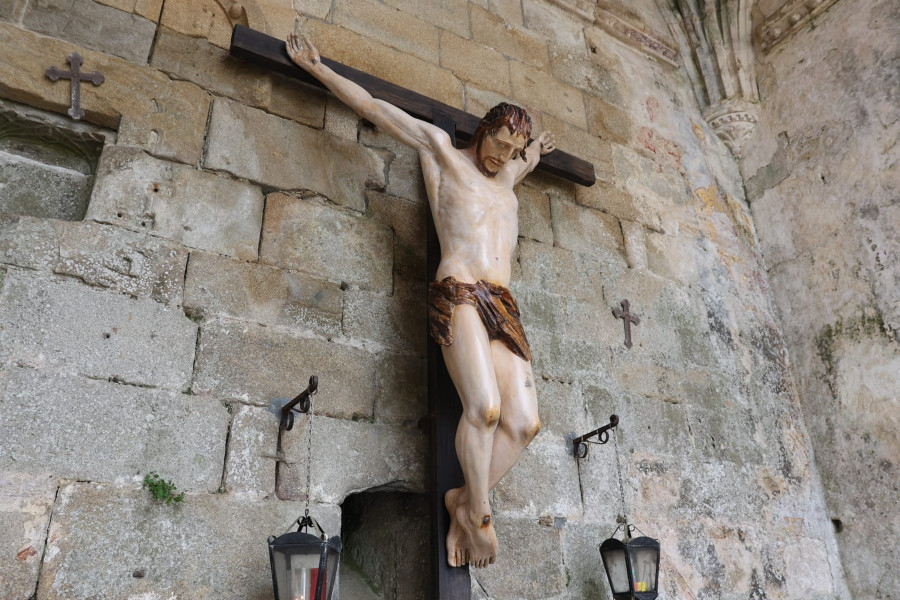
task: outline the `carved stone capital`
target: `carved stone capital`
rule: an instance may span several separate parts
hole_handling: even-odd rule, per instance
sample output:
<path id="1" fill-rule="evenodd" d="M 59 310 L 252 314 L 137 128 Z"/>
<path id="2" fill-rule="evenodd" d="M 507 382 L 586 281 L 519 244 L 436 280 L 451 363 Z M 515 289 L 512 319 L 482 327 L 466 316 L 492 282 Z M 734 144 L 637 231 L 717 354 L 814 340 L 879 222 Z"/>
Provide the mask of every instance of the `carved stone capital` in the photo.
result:
<path id="1" fill-rule="evenodd" d="M 763 53 L 768 53 L 778 44 L 789 38 L 808 23 L 814 17 L 823 12 L 838 0 L 787 0 L 780 8 L 770 15 L 765 17 L 755 28 L 755 37 Z"/>
<path id="2" fill-rule="evenodd" d="M 708 107 L 703 112 L 703 117 L 711 126 L 718 136 L 735 156 L 739 156 L 742 145 L 751 134 L 758 120 L 759 110 L 758 104 L 738 99 L 733 99 L 720 102 Z"/>

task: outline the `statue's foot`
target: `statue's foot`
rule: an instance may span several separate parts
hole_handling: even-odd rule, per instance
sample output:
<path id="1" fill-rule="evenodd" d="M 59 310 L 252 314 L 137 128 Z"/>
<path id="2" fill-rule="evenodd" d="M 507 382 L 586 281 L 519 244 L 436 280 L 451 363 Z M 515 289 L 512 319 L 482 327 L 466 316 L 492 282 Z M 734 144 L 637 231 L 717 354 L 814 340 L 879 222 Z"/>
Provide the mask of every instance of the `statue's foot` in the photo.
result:
<path id="1" fill-rule="evenodd" d="M 498 546 L 498 542 L 493 524 L 493 517 L 489 514 L 472 514 L 467 511 L 465 525 L 467 536 L 468 545 L 469 563 L 476 568 L 485 568 L 495 562 Z"/>
<path id="2" fill-rule="evenodd" d="M 449 566 L 456 567 L 464 566 L 469 562 L 468 543 L 468 537 L 462 523 L 467 514 L 465 499 L 465 494 L 461 488 L 454 488 L 445 493 L 445 504 L 451 519 L 450 527 L 446 539 L 447 558 Z"/>

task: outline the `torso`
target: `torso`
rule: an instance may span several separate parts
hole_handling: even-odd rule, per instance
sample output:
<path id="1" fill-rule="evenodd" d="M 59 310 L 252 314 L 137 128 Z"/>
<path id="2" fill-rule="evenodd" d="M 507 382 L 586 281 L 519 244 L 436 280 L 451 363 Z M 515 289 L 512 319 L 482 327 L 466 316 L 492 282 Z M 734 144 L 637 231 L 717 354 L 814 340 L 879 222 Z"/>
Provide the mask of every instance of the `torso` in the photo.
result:
<path id="1" fill-rule="evenodd" d="M 483 280 L 508 287 L 511 275 L 511 262 L 518 235 L 518 202 L 513 191 L 513 177 L 502 169 L 493 179 L 483 175 L 463 152 L 449 146 L 420 156 L 426 185 L 441 249 L 441 261 L 436 274 L 438 280 L 451 276 L 461 281 L 472 283 Z"/>

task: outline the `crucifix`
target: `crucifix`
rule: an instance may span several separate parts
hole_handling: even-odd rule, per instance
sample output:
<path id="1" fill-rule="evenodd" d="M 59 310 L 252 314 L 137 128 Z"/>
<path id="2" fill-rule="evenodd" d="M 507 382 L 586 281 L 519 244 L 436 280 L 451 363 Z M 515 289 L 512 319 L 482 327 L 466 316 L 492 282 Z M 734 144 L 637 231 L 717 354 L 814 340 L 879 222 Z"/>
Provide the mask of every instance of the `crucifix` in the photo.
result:
<path id="1" fill-rule="evenodd" d="M 310 40 L 291 35 L 287 43 L 236 25 L 232 39 L 231 54 L 327 89 L 381 130 L 417 151 L 422 164 L 431 215 L 428 244 L 430 345 L 428 355 L 429 377 L 429 413 L 432 430 L 432 480 L 434 597 L 444 599 L 470 598 L 470 583 L 466 566 L 486 567 L 495 561 L 498 545 L 487 493 L 511 468 L 540 427 L 530 353 L 516 302 L 508 290 L 512 255 L 517 242 L 517 203 L 512 188 L 536 167 L 586 186 L 595 182 L 592 164 L 555 150 L 555 138 L 547 131 L 530 141 L 531 120 L 523 108 L 501 102 L 481 119 L 320 56 Z M 457 141 L 473 143 L 457 150 Z"/>
<path id="2" fill-rule="evenodd" d="M 67 56 L 67 60 L 70 64 L 70 71 L 61 71 L 56 66 L 52 66 L 46 70 L 45 75 L 54 82 L 63 79 L 70 79 L 70 93 L 71 105 L 67 112 L 73 119 L 78 120 L 82 118 L 85 114 L 83 110 L 80 106 L 80 99 L 81 81 L 90 81 L 94 86 L 98 86 L 106 80 L 103 75 L 96 71 L 89 73 L 81 73 L 80 68 L 83 63 L 82 57 L 78 53 L 74 52 Z"/>
<path id="3" fill-rule="evenodd" d="M 616 318 L 620 318 L 624 320 L 625 336 L 625 341 L 624 345 L 628 348 L 632 348 L 631 325 L 640 325 L 640 318 L 636 315 L 632 315 L 629 308 L 630 306 L 629 301 L 626 299 L 621 302 L 622 309 L 611 309 Z"/>

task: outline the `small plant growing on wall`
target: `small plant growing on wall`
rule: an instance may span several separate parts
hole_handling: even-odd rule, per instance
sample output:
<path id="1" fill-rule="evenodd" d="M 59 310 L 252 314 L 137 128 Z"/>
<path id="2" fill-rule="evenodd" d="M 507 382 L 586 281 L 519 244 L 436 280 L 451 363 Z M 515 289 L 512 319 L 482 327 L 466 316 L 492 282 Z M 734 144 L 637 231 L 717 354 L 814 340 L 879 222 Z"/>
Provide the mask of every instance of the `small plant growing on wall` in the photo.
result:
<path id="1" fill-rule="evenodd" d="M 150 473 L 146 474 L 144 478 L 143 487 L 148 489 L 156 501 L 164 501 L 167 505 L 176 502 L 183 502 L 185 493 L 175 494 L 176 486 L 171 480 L 167 482 L 152 470 Z"/>

